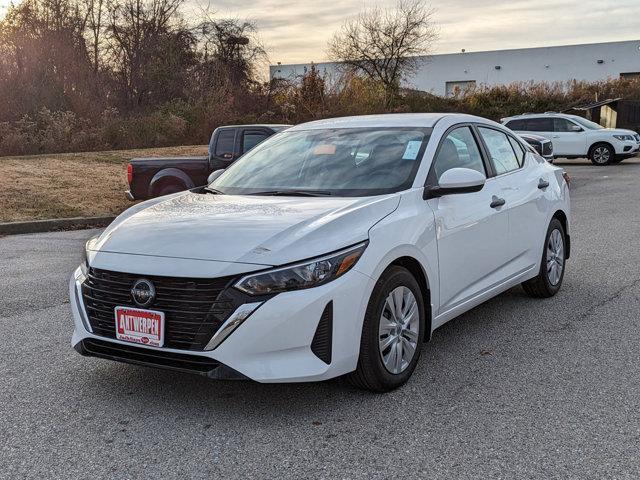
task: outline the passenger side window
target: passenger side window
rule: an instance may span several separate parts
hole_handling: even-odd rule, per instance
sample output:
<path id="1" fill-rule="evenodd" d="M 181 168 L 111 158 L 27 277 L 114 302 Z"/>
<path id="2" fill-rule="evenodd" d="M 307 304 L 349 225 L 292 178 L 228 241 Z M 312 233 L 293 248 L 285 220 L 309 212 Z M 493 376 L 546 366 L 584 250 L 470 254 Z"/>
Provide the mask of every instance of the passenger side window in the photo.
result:
<path id="1" fill-rule="evenodd" d="M 489 151 L 490 157 L 495 170 L 498 175 L 506 173 L 520 168 L 521 164 L 517 158 L 508 136 L 504 133 L 491 128 L 479 127 L 479 130 Z"/>
<path id="2" fill-rule="evenodd" d="M 553 118 L 534 118 L 526 120 L 527 126 L 526 131 L 539 132 L 554 132 L 554 125 Z"/>
<path id="3" fill-rule="evenodd" d="M 509 136 L 508 138 L 513 148 L 515 153 L 518 160 L 519 165 L 522 166 L 524 163 L 525 151 L 520 143 L 512 137 Z"/>
<path id="4" fill-rule="evenodd" d="M 220 131 L 217 141 L 215 151 L 215 156 L 227 159 L 231 159 L 233 157 L 235 134 L 235 129 L 229 129 Z"/>
<path id="5" fill-rule="evenodd" d="M 555 118 L 554 121 L 554 131 L 557 132 L 563 132 L 561 133 L 572 132 L 571 127 L 576 125 L 566 119 L 562 118 Z"/>
<path id="6" fill-rule="evenodd" d="M 244 153 L 251 149 L 266 139 L 269 135 L 263 132 L 253 132 L 249 131 L 244 133 L 243 138 L 243 147 L 242 152 Z"/>
<path id="7" fill-rule="evenodd" d="M 438 181 L 442 174 L 448 170 L 454 168 L 469 168 L 477 171 L 486 176 L 486 172 L 480 151 L 475 139 L 469 127 L 460 127 L 450 132 L 443 141 L 434 162 L 434 170 Z"/>

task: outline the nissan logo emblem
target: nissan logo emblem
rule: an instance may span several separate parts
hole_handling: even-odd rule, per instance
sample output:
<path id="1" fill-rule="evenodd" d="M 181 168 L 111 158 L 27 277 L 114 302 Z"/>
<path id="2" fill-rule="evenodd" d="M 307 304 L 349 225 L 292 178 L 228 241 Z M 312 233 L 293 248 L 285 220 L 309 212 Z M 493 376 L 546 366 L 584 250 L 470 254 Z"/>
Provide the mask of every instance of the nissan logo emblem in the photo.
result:
<path id="1" fill-rule="evenodd" d="M 133 299 L 136 304 L 141 307 L 146 307 L 150 305 L 155 300 L 156 292 L 153 284 L 151 281 L 144 279 L 138 279 L 133 285 L 130 292 Z"/>

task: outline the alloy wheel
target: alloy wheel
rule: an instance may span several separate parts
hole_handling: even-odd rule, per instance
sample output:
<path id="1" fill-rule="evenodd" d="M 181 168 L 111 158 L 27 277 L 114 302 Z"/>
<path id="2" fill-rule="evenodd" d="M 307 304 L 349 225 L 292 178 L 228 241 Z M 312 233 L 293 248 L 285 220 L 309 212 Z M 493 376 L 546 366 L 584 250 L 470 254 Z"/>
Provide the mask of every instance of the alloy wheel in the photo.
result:
<path id="1" fill-rule="evenodd" d="M 379 324 L 379 351 L 385 367 L 391 374 L 400 374 L 409 366 L 415 354 L 419 337 L 419 311 L 418 304 L 414 295 L 410 289 L 404 286 L 399 286 L 389 293 L 385 301 Z"/>
<path id="2" fill-rule="evenodd" d="M 604 146 L 600 146 L 595 149 L 593 153 L 593 159 L 596 163 L 603 164 L 609 162 L 611 156 L 610 152 L 608 148 Z"/>
<path id="3" fill-rule="evenodd" d="M 547 277 L 552 286 L 556 286 L 561 279 L 564 266 L 564 247 L 562 234 L 558 229 L 554 229 L 550 234 L 547 245 L 547 253 L 546 257 L 547 263 Z"/>

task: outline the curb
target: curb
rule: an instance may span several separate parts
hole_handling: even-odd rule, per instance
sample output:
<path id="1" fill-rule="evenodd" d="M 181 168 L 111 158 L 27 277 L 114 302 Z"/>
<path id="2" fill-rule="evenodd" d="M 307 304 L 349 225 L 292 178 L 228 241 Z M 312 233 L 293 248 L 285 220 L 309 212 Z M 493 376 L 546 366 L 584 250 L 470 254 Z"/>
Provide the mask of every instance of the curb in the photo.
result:
<path id="1" fill-rule="evenodd" d="M 113 216 L 102 216 L 100 217 L 79 217 L 59 219 L 52 219 L 31 221 L 17 222 L 0 223 L 0 235 L 11 235 L 35 233 L 47 232 L 63 230 L 73 230 L 93 228 L 107 226 L 117 217 Z"/>

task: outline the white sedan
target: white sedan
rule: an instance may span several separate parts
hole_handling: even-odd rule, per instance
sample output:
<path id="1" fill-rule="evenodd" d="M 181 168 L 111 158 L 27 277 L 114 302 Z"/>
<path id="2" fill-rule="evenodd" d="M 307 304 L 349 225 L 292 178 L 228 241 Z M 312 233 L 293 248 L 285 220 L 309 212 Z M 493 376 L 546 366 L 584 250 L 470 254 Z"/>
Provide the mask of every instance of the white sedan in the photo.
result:
<path id="1" fill-rule="evenodd" d="M 416 367 L 423 344 L 439 326 L 477 305 L 520 283 L 533 297 L 550 297 L 560 290 L 570 249 L 569 189 L 562 170 L 552 166 L 504 126 L 482 118 L 457 114 L 400 114 L 329 119 L 295 126 L 266 140 L 202 188 L 150 200 L 127 209 L 102 234 L 86 243 L 86 259 L 73 275 L 69 286 L 75 325 L 72 344 L 80 354 L 137 364 L 201 373 L 213 378 L 247 378 L 262 382 L 318 381 L 345 375 L 353 384 L 374 391 L 387 391 L 406 383 Z"/>

